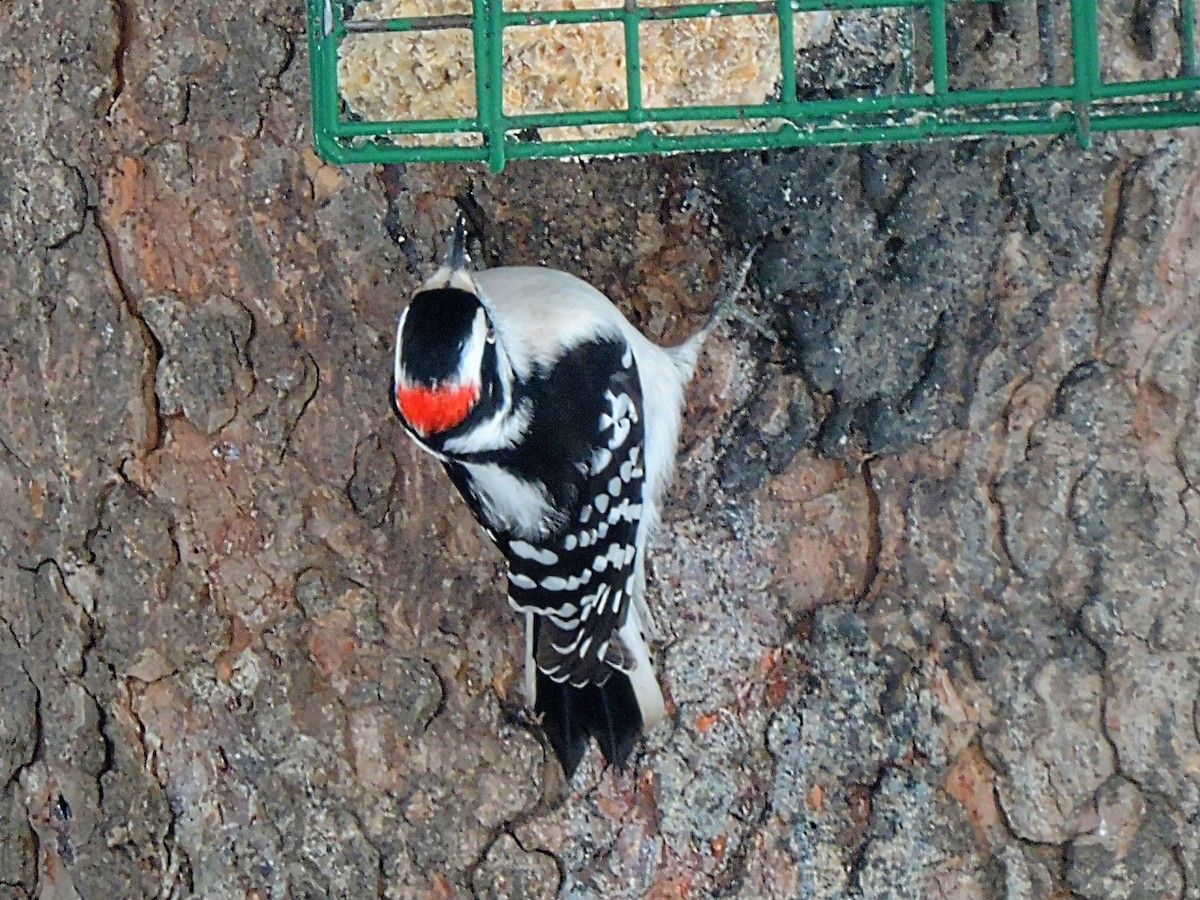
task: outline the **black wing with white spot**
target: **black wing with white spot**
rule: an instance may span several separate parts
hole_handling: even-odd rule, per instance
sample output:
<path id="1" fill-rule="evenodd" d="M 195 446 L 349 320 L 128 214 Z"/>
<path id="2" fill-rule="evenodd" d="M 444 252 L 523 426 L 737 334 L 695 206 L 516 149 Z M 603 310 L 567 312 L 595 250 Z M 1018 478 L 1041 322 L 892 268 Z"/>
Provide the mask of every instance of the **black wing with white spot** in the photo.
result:
<path id="1" fill-rule="evenodd" d="M 529 416 L 518 442 L 502 450 L 447 456 L 446 469 L 473 512 L 509 562 L 509 604 L 527 615 L 527 686 L 546 733 L 569 776 L 585 754 L 587 735 L 595 736 L 607 760 L 622 766 L 645 724 L 662 718 L 662 699 L 630 601 L 635 577 L 645 481 L 643 399 L 636 361 L 625 338 L 616 336 L 586 343 L 566 352 L 553 368 L 519 387 L 512 404 Z M 536 509 L 538 514 L 522 517 L 513 511 Z"/>
<path id="2" fill-rule="evenodd" d="M 568 682 L 576 687 L 605 683 L 613 668 L 625 670 L 630 664 L 628 653 L 615 632 L 624 620 L 633 588 L 644 487 L 644 435 L 641 388 L 635 362 L 627 345 L 610 345 L 616 351 L 597 405 L 575 397 L 576 405 L 595 408 L 591 444 L 575 463 L 582 476 L 575 502 L 565 523 L 552 537 L 536 546 L 527 541 L 499 536 L 497 542 L 509 563 L 509 602 L 516 610 L 541 616 L 535 656 L 537 669 L 557 683 Z"/>

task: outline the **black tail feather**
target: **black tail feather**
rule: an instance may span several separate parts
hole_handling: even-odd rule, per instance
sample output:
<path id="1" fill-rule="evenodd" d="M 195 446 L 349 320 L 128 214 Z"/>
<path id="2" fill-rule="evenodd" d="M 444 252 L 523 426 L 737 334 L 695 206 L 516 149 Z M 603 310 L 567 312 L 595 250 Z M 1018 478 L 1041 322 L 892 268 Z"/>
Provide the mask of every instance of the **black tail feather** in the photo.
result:
<path id="1" fill-rule="evenodd" d="M 542 715 L 542 726 L 569 779 L 585 754 L 587 733 L 577 712 L 577 691 L 568 684 L 555 682 L 539 671 L 537 675 L 537 690 L 535 710 Z"/>
<path id="2" fill-rule="evenodd" d="M 644 725 L 636 696 L 628 677 L 618 671 L 614 671 L 602 686 L 591 685 L 585 689 L 587 705 L 583 710 L 586 725 L 591 734 L 596 738 L 607 761 L 622 770 Z"/>
<path id="3" fill-rule="evenodd" d="M 643 720 L 632 685 L 626 675 L 614 670 L 602 686 L 590 685 L 580 688 L 565 683 L 557 683 L 539 671 L 537 675 L 537 700 L 534 709 L 543 715 L 543 728 L 569 779 L 585 754 L 588 735 L 595 737 L 607 762 L 623 769 L 643 728 Z"/>

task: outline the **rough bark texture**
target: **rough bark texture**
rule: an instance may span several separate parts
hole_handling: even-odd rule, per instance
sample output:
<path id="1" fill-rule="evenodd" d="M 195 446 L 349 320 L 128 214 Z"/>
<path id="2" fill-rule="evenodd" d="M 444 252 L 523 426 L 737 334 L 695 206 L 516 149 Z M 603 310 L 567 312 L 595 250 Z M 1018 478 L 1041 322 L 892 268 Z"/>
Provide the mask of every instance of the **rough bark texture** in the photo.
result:
<path id="1" fill-rule="evenodd" d="M 299 12 L 269 1 L 19 0 L 0 13 L 0 214 L 0 897 L 962 897 L 1200 898 L 1200 153 L 1196 134 L 1104 138 L 1090 151 L 1055 140 L 515 166 L 502 176 L 460 166 L 333 170 L 308 151 L 307 73 Z M 681 469 L 650 567 L 671 722 L 645 741 L 628 773 L 601 772 L 595 756 L 568 785 L 520 711 L 519 628 L 502 606 L 499 563 L 433 463 L 402 437 L 387 404 L 392 330 L 401 305 L 435 257 L 457 202 L 479 219 L 487 262 L 552 264 L 588 276 L 655 338 L 679 339 L 700 323 L 745 243 L 765 238 L 748 305 L 781 335 L 776 344 L 740 323 L 713 340 L 690 396 Z"/>

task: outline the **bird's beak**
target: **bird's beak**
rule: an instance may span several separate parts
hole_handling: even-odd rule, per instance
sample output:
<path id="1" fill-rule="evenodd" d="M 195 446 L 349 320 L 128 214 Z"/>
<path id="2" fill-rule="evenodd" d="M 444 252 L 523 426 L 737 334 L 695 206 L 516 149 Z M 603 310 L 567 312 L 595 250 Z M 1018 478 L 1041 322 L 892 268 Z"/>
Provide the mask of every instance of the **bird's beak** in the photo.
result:
<path id="1" fill-rule="evenodd" d="M 461 210 L 457 211 L 446 262 L 452 273 L 466 270 L 470 267 L 471 262 L 466 243 L 466 224 L 464 215 Z"/>

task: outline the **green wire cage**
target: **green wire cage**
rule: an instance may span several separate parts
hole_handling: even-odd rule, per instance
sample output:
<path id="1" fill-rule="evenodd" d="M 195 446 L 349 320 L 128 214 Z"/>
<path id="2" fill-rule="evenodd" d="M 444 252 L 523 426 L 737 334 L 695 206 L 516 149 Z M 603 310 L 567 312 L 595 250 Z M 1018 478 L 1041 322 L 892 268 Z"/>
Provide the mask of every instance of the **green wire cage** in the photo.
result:
<path id="1" fill-rule="evenodd" d="M 1075 134 L 1085 147 L 1097 131 L 1200 126 L 1200 79 L 1197 68 L 1195 0 L 767 0 L 659 5 L 670 0 L 308 0 L 315 144 L 321 156 L 332 162 L 486 161 L 497 172 L 511 159 L 772 148 L 992 135 Z M 699 40 L 663 73 L 658 59 L 686 43 L 683 29 L 694 27 L 707 33 L 748 21 L 767 45 L 756 48 L 758 93 L 716 97 L 716 102 L 656 89 L 653 78 L 697 83 L 718 67 L 713 44 Z M 535 54 L 541 66 L 563 66 L 582 98 L 573 109 L 570 98 L 532 107 L 520 98 L 518 65 L 521 55 Z M 409 94 L 375 106 L 355 99 L 365 85 L 380 96 L 396 94 L 388 78 L 399 68 L 410 81 Z M 587 35 L 608 66 L 602 72 L 584 57 L 590 51 L 562 42 Z M 745 57 L 746 38 L 731 31 L 725 49 Z M 423 99 L 450 97 L 441 110 Z"/>

